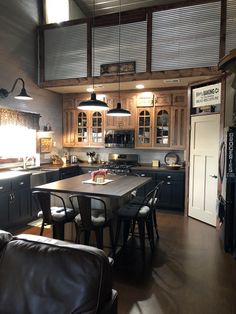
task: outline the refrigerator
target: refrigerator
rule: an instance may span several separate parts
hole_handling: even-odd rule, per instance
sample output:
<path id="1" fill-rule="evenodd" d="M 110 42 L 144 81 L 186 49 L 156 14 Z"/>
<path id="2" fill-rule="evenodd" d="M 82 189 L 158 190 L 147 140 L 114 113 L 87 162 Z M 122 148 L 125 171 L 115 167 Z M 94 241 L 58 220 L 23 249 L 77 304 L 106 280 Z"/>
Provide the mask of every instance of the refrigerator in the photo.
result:
<path id="1" fill-rule="evenodd" d="M 236 260 L 236 126 L 224 128 L 224 138 L 221 146 L 219 160 L 219 175 L 221 182 L 221 191 L 219 211 L 219 219 L 221 223 L 223 246 L 224 244 L 224 250 L 232 255 Z"/>

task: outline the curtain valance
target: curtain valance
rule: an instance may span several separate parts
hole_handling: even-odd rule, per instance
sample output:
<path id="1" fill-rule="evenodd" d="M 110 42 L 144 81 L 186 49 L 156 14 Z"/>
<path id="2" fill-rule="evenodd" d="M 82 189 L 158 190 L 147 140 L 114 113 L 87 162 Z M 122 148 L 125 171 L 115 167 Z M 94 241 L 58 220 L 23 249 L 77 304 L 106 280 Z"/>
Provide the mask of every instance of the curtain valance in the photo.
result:
<path id="1" fill-rule="evenodd" d="M 6 125 L 23 126 L 28 128 L 31 129 L 39 130 L 39 124 L 40 114 L 36 113 L 26 112 L 5 108 L 0 108 L 0 126 Z"/>

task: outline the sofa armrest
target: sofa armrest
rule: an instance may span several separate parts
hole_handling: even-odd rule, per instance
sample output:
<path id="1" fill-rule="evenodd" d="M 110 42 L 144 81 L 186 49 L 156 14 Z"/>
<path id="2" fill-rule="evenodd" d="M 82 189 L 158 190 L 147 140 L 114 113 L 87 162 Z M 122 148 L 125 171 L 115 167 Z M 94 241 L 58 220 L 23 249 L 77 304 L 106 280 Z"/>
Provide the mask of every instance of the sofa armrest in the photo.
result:
<path id="1" fill-rule="evenodd" d="M 0 231 L 0 248 L 1 250 L 3 246 L 7 243 L 11 241 L 13 237 L 11 233 L 1 230 Z"/>

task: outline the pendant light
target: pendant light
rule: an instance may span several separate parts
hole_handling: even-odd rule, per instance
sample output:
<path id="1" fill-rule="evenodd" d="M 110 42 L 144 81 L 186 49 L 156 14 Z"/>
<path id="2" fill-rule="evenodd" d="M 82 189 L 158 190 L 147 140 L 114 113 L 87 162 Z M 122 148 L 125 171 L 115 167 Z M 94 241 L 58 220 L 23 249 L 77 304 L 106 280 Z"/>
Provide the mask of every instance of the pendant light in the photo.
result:
<path id="1" fill-rule="evenodd" d="M 107 113 L 108 116 L 122 116 L 126 117 L 127 116 L 131 116 L 131 115 L 130 111 L 127 110 L 122 108 L 121 106 L 120 89 L 120 61 L 121 47 L 120 49 L 121 43 L 120 45 L 121 39 L 121 0 L 119 2 L 119 23 L 118 36 L 119 50 L 118 50 L 119 55 L 118 72 L 117 71 L 119 85 L 118 86 L 118 102 L 116 108 L 109 110 Z"/>
<path id="2" fill-rule="evenodd" d="M 94 46 L 95 40 L 94 36 L 95 32 L 95 0 L 93 2 L 93 15 L 92 42 L 92 75 L 93 87 L 93 91 L 91 94 L 91 99 L 89 100 L 82 101 L 77 107 L 78 109 L 87 110 L 107 110 L 109 109 L 108 105 L 104 102 L 96 99 L 96 94 L 94 90 L 94 69 L 95 51 Z"/>

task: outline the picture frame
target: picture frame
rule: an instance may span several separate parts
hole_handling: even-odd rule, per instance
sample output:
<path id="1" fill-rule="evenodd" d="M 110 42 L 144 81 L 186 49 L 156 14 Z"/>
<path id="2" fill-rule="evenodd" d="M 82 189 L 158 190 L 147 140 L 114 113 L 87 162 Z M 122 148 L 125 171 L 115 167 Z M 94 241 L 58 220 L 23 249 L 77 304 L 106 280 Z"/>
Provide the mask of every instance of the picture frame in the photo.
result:
<path id="1" fill-rule="evenodd" d="M 40 138 L 40 153 L 51 153 L 52 149 L 52 138 Z"/>
<path id="2" fill-rule="evenodd" d="M 108 64 L 104 64 L 100 65 L 100 75 L 104 76 L 107 75 L 111 75 L 124 74 L 135 73 L 136 69 L 136 63 L 135 61 L 132 61 L 128 62 L 114 63 Z"/>

